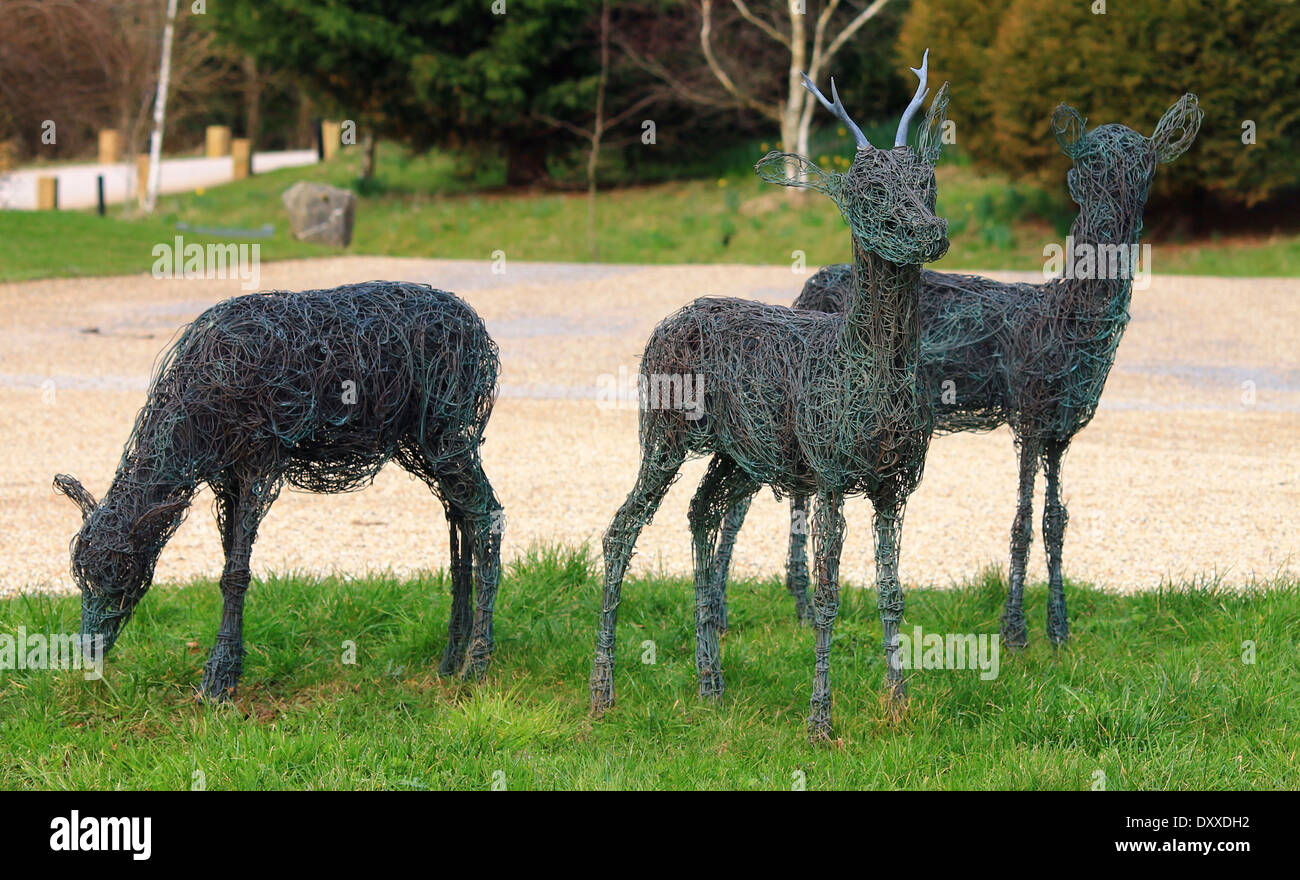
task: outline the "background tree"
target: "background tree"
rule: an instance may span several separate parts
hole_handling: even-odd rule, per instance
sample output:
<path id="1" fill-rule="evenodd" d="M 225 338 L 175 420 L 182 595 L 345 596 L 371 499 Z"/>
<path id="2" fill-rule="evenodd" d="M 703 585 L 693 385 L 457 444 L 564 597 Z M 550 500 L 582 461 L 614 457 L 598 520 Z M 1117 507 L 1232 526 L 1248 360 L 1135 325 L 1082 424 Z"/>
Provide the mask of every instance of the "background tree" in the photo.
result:
<path id="1" fill-rule="evenodd" d="M 909 57 L 924 41 L 958 50 L 935 56 L 934 69 L 952 81 L 958 144 L 981 165 L 1021 176 L 1060 181 L 1066 167 L 1048 127 L 1053 106 L 1064 100 L 1084 112 L 1092 125 L 1116 120 L 1148 133 L 1170 102 L 1186 91 L 1196 93 L 1206 114 L 1200 137 L 1187 155 L 1159 175 L 1155 193 L 1185 199 L 1184 208 L 1214 216 L 1210 202 L 1249 208 L 1300 188 L 1300 95 L 1295 87 L 1297 50 L 1300 40 L 1300 3 L 1259 3 L 1252 0 L 1130 0 L 1095 15 L 1091 4 L 1064 0 L 931 0 L 911 6 L 899 43 L 900 58 Z"/>
<path id="2" fill-rule="evenodd" d="M 636 100 L 612 112 L 606 109 L 607 92 L 613 67 L 611 42 L 612 32 L 610 0 L 601 0 L 596 40 L 598 48 L 599 68 L 593 100 L 594 107 L 590 126 L 586 127 L 542 113 L 537 114 L 539 118 L 551 125 L 568 131 L 588 142 L 586 173 L 588 201 L 588 226 L 587 233 L 590 256 L 594 260 L 598 258 L 596 230 L 596 216 L 597 172 L 602 144 L 608 131 L 660 99 L 660 95 L 654 91 L 649 91 Z"/>
<path id="3" fill-rule="evenodd" d="M 696 0 L 700 54 L 714 82 L 711 88 L 700 83 L 698 75 L 693 82 L 659 59 L 640 55 L 641 65 L 674 86 L 683 97 L 701 105 L 740 107 L 777 124 L 783 147 L 807 155 L 816 99 L 802 86 L 802 72 L 818 83 L 839 52 L 862 34 L 864 26 L 885 8 L 888 0 L 860 3 L 830 0 Z M 755 36 L 761 46 L 754 47 Z"/>
<path id="4" fill-rule="evenodd" d="M 541 116 L 561 117 L 598 71 L 599 61 L 591 52 L 573 52 L 599 11 L 589 0 L 509 0 L 501 5 L 477 0 L 354 0 L 346 5 L 322 0 L 234 0 L 225 4 L 215 27 L 224 37 L 254 57 L 261 69 L 291 72 L 326 107 L 372 132 L 422 148 L 436 144 L 462 150 L 498 149 L 507 157 L 507 183 L 528 184 L 545 178 L 547 156 L 563 134 Z"/>
<path id="5" fill-rule="evenodd" d="M 128 155 L 141 151 L 146 140 L 158 73 L 165 0 L 0 0 L 0 108 L 10 120 L 18 152 L 24 156 L 68 157 L 92 152 L 97 130 L 108 126 L 122 130 Z M 189 3 L 180 5 L 173 58 L 173 81 L 168 106 L 168 143 L 188 146 L 201 140 L 203 126 L 211 122 L 213 98 L 233 90 L 238 80 L 237 58 L 217 43 L 212 33 L 201 25 L 206 16 L 188 15 Z M 48 118 L 57 124 L 56 144 L 40 144 L 41 123 Z M 184 131 L 190 136 L 172 142 L 172 131 Z"/>
<path id="6" fill-rule="evenodd" d="M 994 95 L 983 86 L 987 82 L 982 73 L 991 65 L 997 66 L 999 61 L 994 55 L 994 44 L 1006 11 L 1013 0 L 981 0 L 977 2 L 936 2 L 914 2 L 907 8 L 894 50 L 896 66 L 908 62 L 929 47 L 933 49 L 930 58 L 930 77 L 934 83 L 949 82 L 952 99 L 948 119 L 955 123 L 961 147 L 977 155 L 992 155 L 995 150 Z"/>

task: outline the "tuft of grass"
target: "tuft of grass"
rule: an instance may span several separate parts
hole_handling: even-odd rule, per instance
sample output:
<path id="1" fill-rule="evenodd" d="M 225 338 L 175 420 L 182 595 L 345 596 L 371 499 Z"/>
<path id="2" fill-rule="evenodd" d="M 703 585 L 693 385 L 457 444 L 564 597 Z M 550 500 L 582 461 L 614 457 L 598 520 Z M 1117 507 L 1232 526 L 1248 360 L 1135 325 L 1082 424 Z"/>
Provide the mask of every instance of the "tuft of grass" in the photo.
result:
<path id="1" fill-rule="evenodd" d="M 599 721 L 589 718 L 587 680 L 600 601 L 599 560 L 585 547 L 537 547 L 504 571 L 496 618 L 497 651 L 486 681 L 469 683 L 437 676 L 450 602 L 445 571 L 410 579 L 277 576 L 254 582 L 245 611 L 246 657 L 240 693 L 231 704 L 199 705 L 192 696 L 220 618 L 219 589 L 207 581 L 153 588 L 109 656 L 101 682 L 70 671 L 9 670 L 0 674 L 0 788 L 364 788 L 368 789 L 513 788 L 957 788 L 1086 789 L 1104 777 L 1108 789 L 1295 788 L 1299 780 L 1300 584 L 1284 580 L 1234 592 L 1209 579 L 1124 597 L 1070 583 L 1073 638 L 1067 648 L 1051 649 L 1042 631 L 1047 596 L 1042 586 L 1028 590 L 1026 606 L 1035 626 L 1028 649 L 1000 652 L 998 677 L 983 681 L 976 669 L 911 671 L 911 705 L 896 721 L 881 700 L 884 670 L 874 593 L 846 586 L 832 654 L 836 744 L 808 745 L 804 726 L 812 672 L 811 631 L 796 626 L 787 596 L 775 577 L 730 585 L 731 629 L 722 642 L 728 692 L 719 702 L 702 702 L 695 693 L 692 587 L 687 580 L 648 576 L 625 583 L 619 623 L 618 705 Z M 910 589 L 904 633 L 996 633 L 1005 590 L 1001 573 L 985 570 L 957 589 Z M 76 631 L 78 598 L 41 595 L 0 601 L 0 634 Z"/>

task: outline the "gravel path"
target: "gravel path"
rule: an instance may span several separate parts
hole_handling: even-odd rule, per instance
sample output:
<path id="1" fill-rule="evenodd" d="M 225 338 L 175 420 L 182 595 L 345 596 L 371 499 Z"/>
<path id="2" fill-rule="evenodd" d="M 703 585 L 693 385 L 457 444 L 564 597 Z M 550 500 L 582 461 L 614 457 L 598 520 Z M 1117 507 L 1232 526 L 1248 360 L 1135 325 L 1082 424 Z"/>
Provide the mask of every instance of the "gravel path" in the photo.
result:
<path id="1" fill-rule="evenodd" d="M 1162 581 L 1218 574 L 1234 585 L 1300 568 L 1300 280 L 1157 277 L 1149 290 L 1135 293 L 1130 324 L 1097 417 L 1075 442 L 1063 471 L 1071 518 L 1066 547 L 1066 574 L 1117 590 L 1150 589 Z M 599 542 L 600 534 L 632 485 L 638 461 L 635 408 L 597 406 L 595 390 L 613 377 L 635 376 L 640 351 L 653 325 L 675 308 L 699 295 L 730 295 L 788 304 L 805 278 L 783 267 L 511 264 L 499 275 L 488 262 L 344 257 L 263 265 L 262 287 L 300 289 L 382 278 L 422 281 L 460 293 L 484 316 L 503 354 L 502 392 L 485 444 L 486 468 L 507 508 L 507 558 L 538 542 Z M 0 591 L 69 588 L 67 543 L 78 525 L 77 510 L 49 487 L 54 472 L 74 472 L 97 497 L 106 488 L 143 396 L 154 359 L 181 324 L 215 301 L 240 293 L 237 281 L 157 280 L 144 276 L 0 284 Z M 336 497 L 285 492 L 266 520 L 253 556 L 254 571 L 405 571 L 446 565 L 445 531 L 439 507 L 423 486 L 391 467 L 366 491 Z M 933 443 L 923 483 L 908 506 L 902 560 L 903 578 L 910 585 L 960 582 L 988 564 L 1004 565 L 1017 474 L 1009 434 L 1004 431 L 942 438 Z M 639 544 L 632 570 L 687 574 L 691 568 L 685 508 L 704 468 L 692 461 Z M 220 574 L 221 555 L 207 490 L 161 557 L 156 576 L 161 582 Z M 737 574 L 775 575 L 783 569 L 785 508 L 765 493 L 756 502 L 735 553 Z M 872 577 L 868 502 L 851 501 L 843 576 L 861 584 Z M 1031 553 L 1031 579 L 1045 578 L 1041 543 Z"/>

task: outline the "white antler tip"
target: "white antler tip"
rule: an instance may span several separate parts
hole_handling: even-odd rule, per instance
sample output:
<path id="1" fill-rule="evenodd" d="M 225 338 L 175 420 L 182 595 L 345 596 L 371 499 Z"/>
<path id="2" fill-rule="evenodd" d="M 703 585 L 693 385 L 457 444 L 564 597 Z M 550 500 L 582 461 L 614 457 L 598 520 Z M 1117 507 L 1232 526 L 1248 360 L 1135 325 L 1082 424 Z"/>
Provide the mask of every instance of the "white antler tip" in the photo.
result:
<path id="1" fill-rule="evenodd" d="M 923 54 L 922 68 L 911 68 L 912 72 L 917 75 L 919 81 L 915 95 L 902 115 L 895 139 L 895 147 L 905 146 L 907 140 L 908 128 L 912 117 L 919 108 L 928 93 L 928 47 Z"/>

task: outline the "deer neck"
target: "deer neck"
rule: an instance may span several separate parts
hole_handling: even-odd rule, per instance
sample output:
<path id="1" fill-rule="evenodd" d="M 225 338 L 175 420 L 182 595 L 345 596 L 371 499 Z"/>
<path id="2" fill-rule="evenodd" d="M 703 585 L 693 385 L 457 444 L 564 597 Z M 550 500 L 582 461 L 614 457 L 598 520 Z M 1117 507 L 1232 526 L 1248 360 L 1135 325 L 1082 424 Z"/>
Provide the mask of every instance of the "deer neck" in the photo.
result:
<path id="1" fill-rule="evenodd" d="M 112 501 L 122 515 L 132 518 L 165 501 L 179 497 L 191 498 L 197 489 L 197 481 L 190 479 L 182 478 L 171 472 L 158 457 L 135 448 L 125 452 L 112 482 L 104 497 L 105 502 Z"/>
<path id="2" fill-rule="evenodd" d="M 1121 331 L 1127 322 L 1132 290 L 1132 259 L 1139 251 L 1146 192 L 1126 194 L 1135 197 L 1130 205 L 1125 204 L 1124 194 L 1105 188 L 1090 191 L 1081 203 L 1080 213 L 1071 226 L 1066 251 L 1066 275 L 1061 284 L 1063 311 L 1080 319 L 1115 324 Z M 1122 260 L 1124 271 L 1118 274 L 1106 268 L 1114 268 L 1113 260 Z M 1144 261 L 1142 269 L 1150 270 Z"/>
<path id="3" fill-rule="evenodd" d="M 884 390 L 914 385 L 920 350 L 920 326 L 919 303 L 920 266 L 916 264 L 901 265 L 889 261 L 861 247 L 855 238 L 853 271 L 851 278 L 852 292 L 846 314 L 843 344 L 845 358 L 851 369 L 864 371 L 863 379 L 869 388 Z"/>

